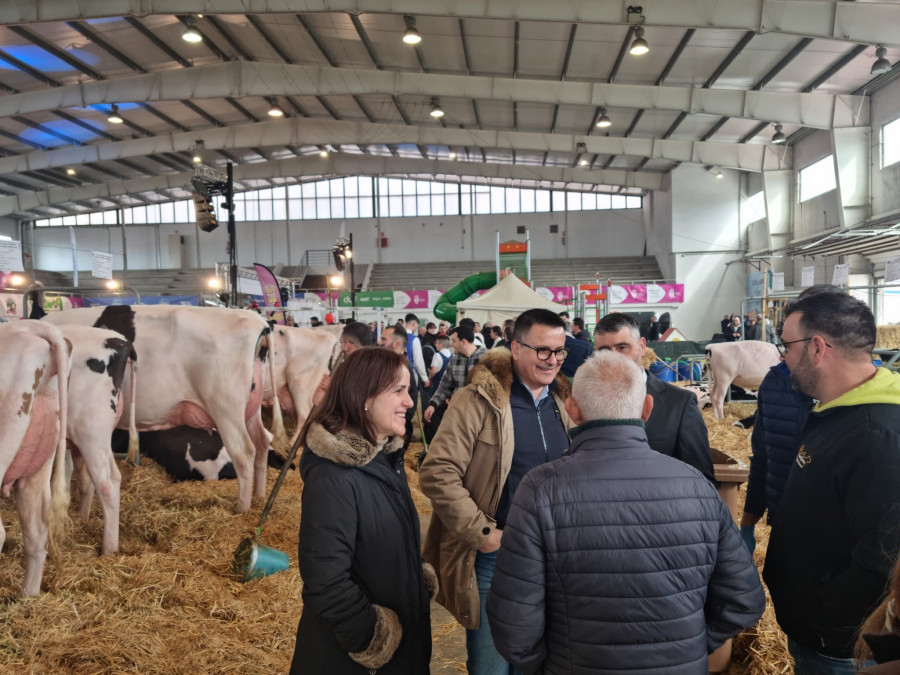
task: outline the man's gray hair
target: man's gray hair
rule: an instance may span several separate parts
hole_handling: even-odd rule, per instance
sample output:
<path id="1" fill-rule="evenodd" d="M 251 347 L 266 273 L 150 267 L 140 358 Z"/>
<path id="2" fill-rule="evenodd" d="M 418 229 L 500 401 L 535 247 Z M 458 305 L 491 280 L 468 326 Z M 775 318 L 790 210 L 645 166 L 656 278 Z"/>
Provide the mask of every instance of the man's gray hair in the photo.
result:
<path id="1" fill-rule="evenodd" d="M 573 382 L 572 395 L 581 412 L 585 422 L 598 419 L 640 419 L 646 394 L 646 387 L 643 372 L 635 362 L 623 355 L 609 350 L 601 350 L 585 361 L 577 370 Z"/>

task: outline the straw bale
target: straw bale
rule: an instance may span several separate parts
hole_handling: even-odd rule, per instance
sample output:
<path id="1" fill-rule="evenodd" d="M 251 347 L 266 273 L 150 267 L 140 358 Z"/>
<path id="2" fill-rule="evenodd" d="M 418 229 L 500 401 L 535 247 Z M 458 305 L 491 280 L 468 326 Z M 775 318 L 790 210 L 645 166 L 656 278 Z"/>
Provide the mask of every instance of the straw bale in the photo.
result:
<path id="1" fill-rule="evenodd" d="M 889 349 L 900 349 L 900 325 L 882 325 L 877 327 L 876 348 Z"/>
<path id="2" fill-rule="evenodd" d="M 127 673 L 182 675 L 211 672 L 244 674 L 286 672 L 292 656 L 296 627 L 302 608 L 297 552 L 302 481 L 296 471 L 289 472 L 261 535 L 260 544 L 286 552 L 292 562 L 289 570 L 243 584 L 230 570 L 237 544 L 254 532 L 264 501 L 256 499 L 249 514 L 233 514 L 237 481 L 189 482 L 173 484 L 159 466 L 146 459 L 139 468 L 122 463 L 121 545 L 118 555 L 98 557 L 102 528 L 101 510 L 96 502 L 87 527 L 78 521 L 76 499 L 71 508 L 72 523 L 60 567 L 47 561 L 40 597 L 19 599 L 23 571 L 22 536 L 12 499 L 0 499 L 0 517 L 8 532 L 0 563 L 0 658 L 4 673 L 112 674 Z M 770 607 L 759 626 L 736 639 L 731 675 L 764 675 L 789 671 L 784 638 L 775 623 Z M 433 673 L 464 673 L 465 631 L 443 610 L 433 605 Z M 704 412 L 713 445 L 744 461 L 749 461 L 749 430 L 734 429 L 730 423 L 750 413 L 752 404 L 725 404 L 725 420 L 713 420 L 710 412 Z M 430 516 L 431 506 L 419 489 L 414 457 L 423 446 L 413 442 L 406 458 L 412 496 L 424 522 Z M 768 537 L 767 528 L 760 523 L 756 563 L 761 565 Z M 267 492 L 279 473 L 268 469 Z"/>

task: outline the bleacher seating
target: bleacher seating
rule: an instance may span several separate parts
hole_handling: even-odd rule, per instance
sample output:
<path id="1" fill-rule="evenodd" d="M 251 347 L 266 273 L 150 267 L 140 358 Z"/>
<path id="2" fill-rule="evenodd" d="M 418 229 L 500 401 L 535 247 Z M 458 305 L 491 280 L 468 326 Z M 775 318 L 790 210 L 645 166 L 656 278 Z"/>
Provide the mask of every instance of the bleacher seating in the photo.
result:
<path id="1" fill-rule="evenodd" d="M 193 295 L 211 292 L 208 285 L 208 280 L 215 275 L 214 269 L 210 268 L 194 269 L 129 270 L 124 273 L 126 293 L 135 288 L 141 295 Z M 88 270 L 79 272 L 79 286 L 75 287 L 72 273 L 35 270 L 35 278 L 41 282 L 48 291 L 57 291 L 77 295 L 82 294 L 92 296 L 109 293 L 105 279 L 93 278 Z M 121 282 L 123 273 L 119 269 L 113 273 L 116 281 Z M 30 279 L 30 273 L 25 274 Z"/>
<path id="2" fill-rule="evenodd" d="M 532 279 L 536 286 L 566 286 L 581 283 L 594 283 L 598 272 L 602 281 L 610 279 L 615 283 L 647 283 L 663 280 L 658 265 L 654 257 L 635 256 L 631 257 L 532 260 Z M 367 290 L 414 289 L 448 289 L 470 274 L 495 270 L 493 261 L 466 261 L 460 262 L 374 264 Z"/>

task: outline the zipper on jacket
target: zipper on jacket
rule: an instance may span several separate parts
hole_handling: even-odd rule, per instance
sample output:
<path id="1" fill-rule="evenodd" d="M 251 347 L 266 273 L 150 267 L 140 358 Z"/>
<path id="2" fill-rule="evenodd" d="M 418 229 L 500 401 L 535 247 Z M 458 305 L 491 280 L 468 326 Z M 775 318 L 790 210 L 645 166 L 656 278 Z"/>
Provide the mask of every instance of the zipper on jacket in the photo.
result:
<path id="1" fill-rule="evenodd" d="M 539 408 L 539 404 L 536 409 L 537 415 L 537 419 L 541 435 L 541 438 L 544 451 L 544 458 L 545 463 L 549 461 L 549 452 L 544 431 L 543 426 L 540 407 Z"/>

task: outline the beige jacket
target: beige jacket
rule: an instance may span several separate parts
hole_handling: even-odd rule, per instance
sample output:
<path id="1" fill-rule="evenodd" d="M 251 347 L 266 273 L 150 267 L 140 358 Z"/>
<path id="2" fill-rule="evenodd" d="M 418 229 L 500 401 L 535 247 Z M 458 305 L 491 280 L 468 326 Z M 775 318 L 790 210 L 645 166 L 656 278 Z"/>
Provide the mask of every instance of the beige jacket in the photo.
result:
<path id="1" fill-rule="evenodd" d="M 424 545 L 423 559 L 434 566 L 440 582 L 440 590 L 436 599 L 466 628 L 476 629 L 480 621 L 480 602 L 474 569 L 475 555 L 496 525 L 494 517 L 513 458 L 514 436 L 509 398 L 513 381 L 512 358 L 508 349 L 489 350 L 469 374 L 468 385 L 455 393 L 419 472 L 420 488 L 432 502 L 433 512 Z M 572 390 L 567 378 L 558 373 L 556 387 L 553 393 L 566 428 L 576 426 L 564 410 L 564 402 Z"/>

